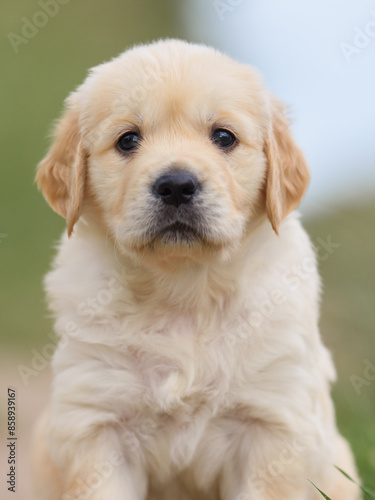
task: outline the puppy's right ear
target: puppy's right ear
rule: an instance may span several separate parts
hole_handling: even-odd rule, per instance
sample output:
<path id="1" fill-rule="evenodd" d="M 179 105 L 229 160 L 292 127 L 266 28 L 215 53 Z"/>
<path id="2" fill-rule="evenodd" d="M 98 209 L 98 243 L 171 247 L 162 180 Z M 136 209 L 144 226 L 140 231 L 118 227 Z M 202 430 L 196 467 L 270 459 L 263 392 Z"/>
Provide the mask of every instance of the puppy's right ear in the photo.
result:
<path id="1" fill-rule="evenodd" d="M 67 108 L 57 125 L 54 132 L 54 141 L 47 155 L 39 164 L 36 176 L 36 180 L 38 187 L 53 210 L 66 219 L 68 233 L 70 237 L 74 225 L 80 215 L 84 194 L 87 157 L 83 149 L 79 121 L 79 112 L 74 93 L 67 101 Z"/>

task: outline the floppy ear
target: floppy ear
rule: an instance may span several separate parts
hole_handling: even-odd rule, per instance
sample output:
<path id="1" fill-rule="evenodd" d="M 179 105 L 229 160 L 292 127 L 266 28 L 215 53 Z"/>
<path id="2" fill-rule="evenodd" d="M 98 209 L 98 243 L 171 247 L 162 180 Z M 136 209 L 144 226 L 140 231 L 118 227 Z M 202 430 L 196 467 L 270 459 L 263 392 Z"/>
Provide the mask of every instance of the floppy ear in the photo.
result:
<path id="1" fill-rule="evenodd" d="M 39 164 L 36 176 L 37 185 L 54 211 L 66 218 L 68 234 L 70 236 L 74 226 L 80 215 L 83 200 L 86 174 L 86 155 L 83 149 L 79 124 L 79 111 L 69 106 L 55 128 L 54 141 L 47 155 Z"/>
<path id="2" fill-rule="evenodd" d="M 284 218 L 292 211 L 297 208 L 308 186 L 310 178 L 309 168 L 303 154 L 296 144 L 291 134 L 289 127 L 289 122 L 285 115 L 284 107 L 274 99 L 273 105 L 271 125 L 266 138 L 264 149 L 267 161 L 266 186 L 266 211 L 273 228 L 278 235 L 278 226 Z"/>

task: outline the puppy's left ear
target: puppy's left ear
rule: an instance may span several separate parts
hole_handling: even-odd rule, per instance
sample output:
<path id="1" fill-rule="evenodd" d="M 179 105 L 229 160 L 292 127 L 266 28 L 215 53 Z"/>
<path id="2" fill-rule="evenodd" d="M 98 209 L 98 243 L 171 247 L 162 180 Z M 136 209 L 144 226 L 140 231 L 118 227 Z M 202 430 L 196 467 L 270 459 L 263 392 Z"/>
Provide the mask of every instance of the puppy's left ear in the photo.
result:
<path id="1" fill-rule="evenodd" d="M 305 193 L 309 183 L 310 177 L 309 169 L 303 154 L 295 142 L 291 134 L 289 127 L 289 122 L 285 115 L 284 106 L 274 99 L 272 107 L 272 114 L 271 125 L 266 137 L 265 142 L 264 150 L 267 161 L 266 186 L 265 185 L 266 212 L 274 230 L 278 235 L 278 228 L 282 220 L 291 212 L 297 208 Z"/>
<path id="2" fill-rule="evenodd" d="M 68 233 L 70 237 L 74 226 L 80 215 L 84 196 L 87 156 L 83 148 L 79 124 L 79 114 L 76 94 L 72 94 L 67 101 L 67 108 L 55 129 L 54 141 L 47 155 L 39 164 L 36 176 L 37 185 L 53 210 L 66 219 Z"/>

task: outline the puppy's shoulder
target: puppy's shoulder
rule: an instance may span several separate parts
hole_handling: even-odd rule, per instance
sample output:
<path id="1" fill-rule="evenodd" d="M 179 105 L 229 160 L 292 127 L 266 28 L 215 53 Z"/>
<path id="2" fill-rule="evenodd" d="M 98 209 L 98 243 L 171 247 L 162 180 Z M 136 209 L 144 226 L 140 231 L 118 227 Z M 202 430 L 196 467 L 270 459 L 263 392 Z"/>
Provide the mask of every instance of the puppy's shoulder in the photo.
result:
<path id="1" fill-rule="evenodd" d="M 279 289 L 289 297 L 291 304 L 303 297 L 311 304 L 318 304 L 321 286 L 315 250 L 308 234 L 301 223 L 299 214 L 295 212 L 289 215 L 280 226 L 278 236 L 266 220 L 250 237 L 247 252 L 247 279 L 249 283 L 253 283 L 253 293 L 257 293 L 257 289 L 264 289 L 268 290 Z"/>
<path id="2" fill-rule="evenodd" d="M 57 251 L 52 263 L 52 269 L 46 274 L 44 283 L 50 307 L 55 312 L 66 310 L 69 305 L 77 305 L 98 290 L 114 276 L 105 256 L 105 242 L 102 237 L 79 221 L 70 239 L 65 231 L 57 244 Z"/>
<path id="3" fill-rule="evenodd" d="M 280 224 L 278 236 L 274 231 L 266 219 L 255 232 L 249 237 L 249 248 L 248 255 L 262 262 L 267 261 L 272 264 L 286 265 L 296 263 L 308 257 L 315 261 L 315 250 L 308 234 L 301 222 L 299 212 L 293 212 Z"/>

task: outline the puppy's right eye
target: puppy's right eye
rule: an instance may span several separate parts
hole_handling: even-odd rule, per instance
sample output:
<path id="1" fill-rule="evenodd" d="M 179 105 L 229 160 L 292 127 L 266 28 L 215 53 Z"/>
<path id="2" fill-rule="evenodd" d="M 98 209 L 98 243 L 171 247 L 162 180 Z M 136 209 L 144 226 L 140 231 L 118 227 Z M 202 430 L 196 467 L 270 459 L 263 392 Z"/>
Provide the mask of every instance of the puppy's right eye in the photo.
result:
<path id="1" fill-rule="evenodd" d="M 138 147 L 140 142 L 140 138 L 138 134 L 134 132 L 127 132 L 121 136 L 118 140 L 116 145 L 118 149 L 122 152 L 130 152 L 134 150 Z"/>

